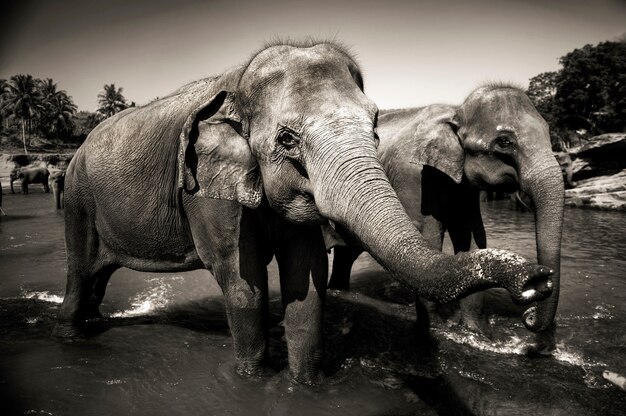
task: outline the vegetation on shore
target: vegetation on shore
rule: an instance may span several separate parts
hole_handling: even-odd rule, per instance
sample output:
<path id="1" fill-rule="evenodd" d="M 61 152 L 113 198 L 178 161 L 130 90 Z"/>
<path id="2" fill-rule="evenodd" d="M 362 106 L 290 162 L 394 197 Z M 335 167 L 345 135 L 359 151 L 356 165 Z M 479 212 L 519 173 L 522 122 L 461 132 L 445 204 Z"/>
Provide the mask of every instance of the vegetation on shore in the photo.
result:
<path id="1" fill-rule="evenodd" d="M 542 73 L 530 79 L 529 87 L 527 93 L 539 111 L 550 125 L 551 137 L 554 150 L 565 150 L 583 145 L 592 137 L 608 133 L 626 133 L 626 39 L 616 42 L 602 42 L 597 45 L 586 45 L 567 54 L 560 58 L 561 70 Z"/>
<path id="2" fill-rule="evenodd" d="M 135 104 L 124 99 L 121 89 L 112 84 L 105 85 L 98 95 L 99 108 L 93 113 L 78 110 L 71 97 L 65 90 L 59 90 L 56 83 L 50 77 L 43 80 L 34 78 L 29 74 L 17 74 L 6 80 L 0 78 L 0 149 L 4 152 L 28 154 L 29 150 L 39 152 L 55 152 L 77 148 L 98 123 L 116 113 Z"/>

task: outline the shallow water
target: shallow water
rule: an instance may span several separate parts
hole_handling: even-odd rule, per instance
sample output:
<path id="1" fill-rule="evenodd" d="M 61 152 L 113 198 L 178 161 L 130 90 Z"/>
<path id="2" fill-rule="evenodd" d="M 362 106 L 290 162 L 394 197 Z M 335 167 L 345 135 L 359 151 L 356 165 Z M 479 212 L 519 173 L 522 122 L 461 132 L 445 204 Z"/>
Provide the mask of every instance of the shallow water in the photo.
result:
<path id="1" fill-rule="evenodd" d="M 0 413 L 5 414 L 101 415 L 112 414 L 194 415 L 199 414 L 264 414 L 273 415 L 488 414 L 527 415 L 529 411 L 555 415 L 624 414 L 626 395 L 601 378 L 605 368 L 626 375 L 626 215 L 619 213 L 567 209 L 563 248 L 561 300 L 558 315 L 558 349 L 552 357 L 528 358 L 523 353 L 531 338 L 521 324 L 519 312 L 501 290 L 490 291 L 487 297 L 491 339 L 474 333 L 433 316 L 430 342 L 416 332 L 413 299 L 401 290 L 369 256 L 363 255 L 355 265 L 351 293 L 330 292 L 325 320 L 326 349 L 324 369 L 328 377 L 319 387 L 294 386 L 286 376 L 286 354 L 275 263 L 270 264 L 271 359 L 276 375 L 258 379 L 243 379 L 235 374 L 231 341 L 219 288 L 210 274 L 202 271 L 171 274 L 139 273 L 124 269 L 114 273 L 101 308 L 106 317 L 102 332 L 83 341 L 61 342 L 49 337 L 64 292 L 65 272 L 62 211 L 53 210 L 52 196 L 34 188 L 29 196 L 4 194 L 3 209 L 8 213 L 0 221 Z M 489 247 L 507 248 L 534 259 L 534 224 L 532 214 L 507 210 L 506 202 L 489 202 L 484 207 Z"/>

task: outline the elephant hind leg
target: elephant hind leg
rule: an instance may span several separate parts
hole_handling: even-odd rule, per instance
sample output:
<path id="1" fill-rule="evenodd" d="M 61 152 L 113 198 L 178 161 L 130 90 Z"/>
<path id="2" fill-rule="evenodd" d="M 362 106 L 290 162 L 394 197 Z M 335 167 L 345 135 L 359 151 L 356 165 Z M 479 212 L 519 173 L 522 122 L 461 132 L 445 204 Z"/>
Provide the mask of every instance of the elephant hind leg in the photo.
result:
<path id="1" fill-rule="evenodd" d="M 100 317 L 98 309 L 104 295 L 107 283 L 111 275 L 119 266 L 111 261 L 112 256 L 107 254 L 106 249 L 100 240 L 93 218 L 93 210 L 87 209 L 82 203 L 79 210 L 72 203 L 70 208 L 66 213 L 66 222 L 67 276 L 66 291 L 58 317 L 58 321 L 53 333 L 54 336 L 69 337 L 85 334 L 87 320 Z"/>
<path id="2" fill-rule="evenodd" d="M 107 284 L 112 274 L 119 266 L 108 265 L 100 267 L 96 270 L 92 269 L 85 273 L 76 273 L 73 269 L 68 266 L 68 278 L 65 296 L 58 317 L 58 321 L 53 333 L 54 336 L 63 337 L 73 337 L 85 334 L 86 325 L 87 321 L 100 318 L 99 306 L 104 296 Z"/>

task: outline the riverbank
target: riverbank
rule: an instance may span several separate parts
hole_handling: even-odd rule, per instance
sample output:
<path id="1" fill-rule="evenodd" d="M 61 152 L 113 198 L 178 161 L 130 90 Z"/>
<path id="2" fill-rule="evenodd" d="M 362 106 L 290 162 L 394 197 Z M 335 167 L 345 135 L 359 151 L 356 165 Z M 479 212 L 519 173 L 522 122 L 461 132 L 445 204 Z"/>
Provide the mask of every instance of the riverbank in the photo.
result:
<path id="1" fill-rule="evenodd" d="M 58 169 L 66 169 L 76 150 L 62 153 L 31 153 L 27 154 L 13 153 L 4 153 L 0 154 L 0 179 L 8 179 L 9 176 L 12 169 L 23 166 L 42 166 L 53 170 Z"/>
<path id="2" fill-rule="evenodd" d="M 573 179 L 576 186 L 565 191 L 565 206 L 607 210 L 626 211 L 626 133 L 613 133 L 593 137 L 588 143 L 569 152 L 572 162 Z"/>

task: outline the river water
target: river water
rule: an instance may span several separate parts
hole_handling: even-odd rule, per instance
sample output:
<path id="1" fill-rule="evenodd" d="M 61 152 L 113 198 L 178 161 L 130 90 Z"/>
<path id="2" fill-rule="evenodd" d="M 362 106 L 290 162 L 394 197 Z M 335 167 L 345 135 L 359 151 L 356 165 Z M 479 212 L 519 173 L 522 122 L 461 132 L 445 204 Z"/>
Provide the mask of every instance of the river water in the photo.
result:
<path id="1" fill-rule="evenodd" d="M 351 293 L 332 292 L 328 297 L 325 320 L 326 349 L 324 367 L 327 379 L 316 387 L 293 385 L 286 376 L 286 358 L 276 264 L 270 264 L 271 362 L 277 374 L 259 379 L 243 379 L 234 373 L 233 351 L 219 288 L 208 271 L 170 274 L 140 273 L 124 269 L 114 273 L 102 305 L 106 330 L 84 341 L 64 342 L 49 337 L 64 293 L 65 267 L 62 211 L 54 210 L 52 196 L 34 188 L 29 196 L 4 194 L 3 208 L 8 215 L 0 218 L 0 413 L 39 415 L 207 415 L 319 415 L 490 414 L 623 415 L 626 408 L 626 394 L 601 378 L 604 369 L 626 375 L 626 216 L 622 213 L 566 209 L 563 249 L 561 300 L 558 313 L 558 348 L 552 357 L 530 358 L 523 353 L 531 338 L 521 323 L 519 312 L 500 289 L 486 295 L 491 338 L 472 333 L 451 322 L 433 316 L 430 342 L 416 331 L 414 299 L 402 291 L 370 257 L 364 254 L 355 265 Z M 532 214 L 508 210 L 506 200 L 483 205 L 489 246 L 509 249 L 534 259 L 534 225 Z"/>

